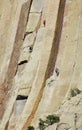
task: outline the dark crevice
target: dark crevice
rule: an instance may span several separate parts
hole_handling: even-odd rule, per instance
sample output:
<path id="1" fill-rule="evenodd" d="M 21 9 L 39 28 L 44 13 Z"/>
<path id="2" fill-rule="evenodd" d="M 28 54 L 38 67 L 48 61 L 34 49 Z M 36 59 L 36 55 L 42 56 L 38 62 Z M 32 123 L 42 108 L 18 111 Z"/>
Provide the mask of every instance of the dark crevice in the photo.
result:
<path id="1" fill-rule="evenodd" d="M 23 40 L 25 40 L 26 36 L 34 32 L 32 31 L 28 32 L 25 32 Z"/>
<path id="2" fill-rule="evenodd" d="M 28 96 L 26 96 L 18 95 L 16 99 L 17 100 L 23 100 L 28 99 Z"/>
<path id="3" fill-rule="evenodd" d="M 18 60 L 20 55 L 20 50 L 23 43 L 23 40 L 22 40 L 26 29 L 27 21 L 29 14 L 30 6 L 30 2 L 25 3 L 23 4 L 21 9 L 19 21 L 18 26 L 17 33 L 16 34 L 15 41 L 12 54 L 11 57 L 8 71 L 6 77 L 6 83 L 8 87 L 8 89 L 10 89 L 12 85 L 12 81 L 15 75 L 17 67 Z"/>
<path id="4" fill-rule="evenodd" d="M 6 130 L 8 130 L 9 120 L 6 124 L 5 129 Z"/>
<path id="5" fill-rule="evenodd" d="M 63 24 L 64 12 L 66 0 L 60 0 L 59 11 L 58 12 L 58 16 L 56 24 L 56 28 L 54 36 L 55 36 L 53 40 L 53 43 L 50 56 L 49 62 L 46 75 L 47 77 L 45 78 L 49 78 L 52 74 L 54 70 L 55 64 L 56 62 L 59 49 L 59 46 L 61 37 Z"/>
<path id="6" fill-rule="evenodd" d="M 59 48 L 59 44 L 60 42 L 62 30 L 63 24 L 64 13 L 65 5 L 66 0 L 60 0 L 59 8 L 58 11 L 58 15 L 56 23 L 56 27 L 54 35 L 52 47 L 50 56 L 47 68 L 44 79 L 42 86 L 38 94 L 37 98 L 33 107 L 33 109 L 23 128 L 23 129 L 27 129 L 25 128 L 28 127 L 31 123 L 38 108 L 40 102 L 42 98 L 44 89 L 46 83 L 46 79 L 50 77 L 52 74 L 54 70 L 54 68 L 57 58 Z M 59 75 L 59 71 L 58 71 L 57 70 L 57 75 Z M 59 67 L 58 69 L 59 70 Z"/>
<path id="7" fill-rule="evenodd" d="M 46 25 L 46 20 L 44 20 L 43 22 L 44 28 Z"/>
<path id="8" fill-rule="evenodd" d="M 14 77 L 17 73 L 18 69 L 18 64 L 15 72 L 15 73 Z"/>
<path id="9" fill-rule="evenodd" d="M 30 1 L 25 2 L 22 6 L 20 14 L 19 19 L 17 30 L 14 44 L 12 53 L 10 58 L 10 62 L 8 68 L 8 69 L 5 80 L 4 82 L 7 87 L 6 88 L 6 93 L 4 98 L 4 102 L 2 106 L 3 108 L 3 105 L 5 109 L 6 107 L 6 105 L 11 95 L 10 96 L 10 91 L 12 87 L 13 79 L 15 75 L 17 70 L 18 62 L 20 54 L 20 50 L 23 43 L 23 40 L 22 40 L 24 36 L 28 20 L 28 18 L 31 6 L 33 0 L 28 0 Z M 3 127 L 7 129 L 8 120 L 10 119 L 12 111 L 11 110 L 8 114 L 8 118 L 7 119 L 4 123 L 4 126 Z M 4 115 L 4 112 L 3 113 Z"/>
<path id="10" fill-rule="evenodd" d="M 28 63 L 28 60 L 24 60 L 19 63 L 18 64 L 18 65 L 22 65 L 23 64 Z"/>

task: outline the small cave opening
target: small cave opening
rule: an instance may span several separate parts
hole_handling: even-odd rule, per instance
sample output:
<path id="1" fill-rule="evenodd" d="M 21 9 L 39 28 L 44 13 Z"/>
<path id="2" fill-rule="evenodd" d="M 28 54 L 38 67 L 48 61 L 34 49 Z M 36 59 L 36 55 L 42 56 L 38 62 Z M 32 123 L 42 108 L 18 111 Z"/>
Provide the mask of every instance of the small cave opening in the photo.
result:
<path id="1" fill-rule="evenodd" d="M 22 114 L 23 110 L 28 99 L 28 96 L 18 95 L 15 102 L 13 109 L 12 116 L 10 117 L 14 117 L 11 119 L 17 118 Z"/>
<path id="2" fill-rule="evenodd" d="M 12 125 L 12 122 L 16 123 L 16 120 L 20 118 L 20 116 L 22 113 L 24 109 L 26 103 L 28 99 L 28 96 L 18 95 L 15 102 L 13 106 L 12 113 L 9 120 L 7 128 L 9 129 Z"/>
<path id="3" fill-rule="evenodd" d="M 18 95 L 16 99 L 17 100 L 23 100 L 28 99 L 28 96 L 26 96 Z"/>
<path id="4" fill-rule="evenodd" d="M 16 76 L 16 74 L 20 75 L 20 74 L 23 70 L 26 64 L 27 62 L 28 64 L 28 60 L 24 60 L 20 61 L 17 65 L 17 68 L 15 74 Z"/>

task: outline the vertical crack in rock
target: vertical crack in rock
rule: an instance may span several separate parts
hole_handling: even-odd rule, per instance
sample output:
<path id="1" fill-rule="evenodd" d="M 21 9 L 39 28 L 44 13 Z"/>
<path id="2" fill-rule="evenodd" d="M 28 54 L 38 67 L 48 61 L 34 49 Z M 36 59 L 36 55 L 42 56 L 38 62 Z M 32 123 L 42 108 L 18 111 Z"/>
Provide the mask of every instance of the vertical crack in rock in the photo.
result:
<path id="1" fill-rule="evenodd" d="M 43 80 L 42 86 L 39 92 L 35 102 L 31 113 L 27 120 L 25 125 L 22 130 L 26 130 L 26 129 L 31 123 L 37 110 L 42 97 L 45 84 L 46 80 L 46 79 L 50 77 L 54 69 L 55 64 L 57 57 L 59 46 L 59 44 L 61 36 L 63 21 L 64 14 L 65 2 L 67 1 L 63 0 L 60 0 L 60 2 L 59 6 L 57 19 L 56 23 L 56 27 L 54 36 L 55 36 L 53 40 L 53 43 L 50 56 L 48 63 L 47 69 L 45 75 L 44 82 Z"/>
<path id="2" fill-rule="evenodd" d="M 20 53 L 20 49 L 23 42 L 23 39 L 26 27 L 28 17 L 29 13 L 30 5 L 31 7 L 30 2 L 31 2 L 30 0 L 28 4 L 28 2 L 23 4 L 20 15 L 18 26 L 17 32 L 14 45 L 13 51 L 11 57 L 10 63 L 6 78 L 6 83 L 9 90 L 11 86 L 12 85 L 12 81 L 16 71 L 18 61 Z"/>
<path id="3" fill-rule="evenodd" d="M 34 59 L 35 59 L 33 55 L 35 55 L 35 52 L 37 57 L 39 53 L 38 54 L 39 50 L 37 51 L 35 48 L 39 46 L 39 44 L 37 42 L 39 32 L 41 25 L 42 11 L 41 11 L 38 16 L 37 24 L 36 22 L 35 25 L 33 29 L 31 27 L 30 31 L 28 28 L 25 34 L 24 39 L 25 40 L 22 47 L 21 51 L 21 55 L 20 57 L 23 57 L 18 59 L 23 59 L 19 62 L 20 64 L 22 60 L 23 62 L 25 58 L 25 61 L 27 59 L 28 60 L 28 64 L 26 65 L 27 67 L 27 71 L 29 70 L 30 73 L 32 71 L 30 69 L 28 69 L 30 63 L 30 65 L 34 62 L 32 61 L 36 61 Z M 26 80 L 27 83 L 27 87 L 28 85 L 28 73 L 29 72 L 25 72 L 24 68 L 25 70 L 25 64 L 24 64 L 21 66 L 20 67 L 18 63 L 18 68 L 17 69 L 16 73 L 20 78 L 20 72 L 23 72 L 24 75 L 26 73 L 27 75 L 27 82 Z M 24 91 L 25 91 L 24 89 L 26 89 L 26 91 L 28 94 L 30 93 L 31 88 L 30 86 L 28 90 L 28 87 L 27 89 L 23 87 L 22 89 L 22 87 L 23 85 L 19 85 L 21 86 L 19 92 L 20 93 L 25 95 Z M 22 55 L 23 54 L 25 54 L 23 49 L 26 48 L 27 49 L 26 54 L 27 55 L 29 56 L 27 58 L 26 56 L 23 58 L 24 55 Z M 28 24 L 31 23 L 32 25 L 31 20 L 32 20 L 29 15 L 29 19 L 27 27 L 31 26 Z M 33 67 L 35 70 L 35 65 L 34 64 L 36 64 L 37 65 L 38 61 L 36 57 L 37 64 L 36 62 L 32 65 L 32 69 L 33 71 Z M 31 39 L 33 39 L 29 44 L 29 37 L 31 36 L 35 37 Z M 33 73 L 32 76 L 29 76 L 32 77 L 32 78 L 29 79 L 32 79 L 33 80 L 33 76 L 33 74 L 35 78 L 35 75 Z M 36 12 L 34 15 L 36 19 Z M 21 81 L 21 83 L 19 84 L 23 83 L 25 83 Z M 32 82 L 32 81 L 30 81 L 30 85 Z M 34 72 L 35 74 L 37 73 L 35 72 Z M 37 71 L 37 66 L 36 68 Z M 23 75 L 22 77 L 24 78 Z"/>
<path id="4" fill-rule="evenodd" d="M 60 44 L 62 30 L 63 22 L 64 13 L 65 5 L 66 0 L 60 0 L 59 11 L 58 12 L 58 16 L 56 24 L 55 37 L 54 37 L 51 51 L 49 62 L 47 71 L 47 75 L 46 73 L 47 77 L 45 78 L 49 78 L 52 74 L 54 70 L 54 67 L 56 62 L 59 49 L 59 42 Z"/>
<path id="5" fill-rule="evenodd" d="M 10 63 L 8 68 L 8 72 L 7 72 L 5 81 L 6 87 L 6 94 L 4 98 L 3 106 L 6 107 L 5 105 L 7 105 L 7 103 L 10 97 L 10 93 L 11 87 L 13 90 L 12 85 L 13 79 L 15 75 L 17 66 L 18 60 L 20 53 L 20 49 L 23 42 L 23 39 L 26 28 L 27 23 L 30 9 L 32 2 L 32 0 L 26 0 L 28 1 L 23 3 L 25 4 L 22 5 L 20 14 L 18 26 L 16 35 L 15 40 L 15 41 L 12 54 L 11 56 Z M 2 125 L 0 125 L 0 128 L 3 130 L 7 125 L 8 119 L 9 121 L 10 116 L 8 116 L 6 120 L 4 122 L 4 118 L 3 116 Z M 9 115 L 11 114 L 11 111 L 8 111 L 10 112 L 6 115 L 10 114 Z M 5 114 L 5 113 L 6 112 L 2 113 Z"/>

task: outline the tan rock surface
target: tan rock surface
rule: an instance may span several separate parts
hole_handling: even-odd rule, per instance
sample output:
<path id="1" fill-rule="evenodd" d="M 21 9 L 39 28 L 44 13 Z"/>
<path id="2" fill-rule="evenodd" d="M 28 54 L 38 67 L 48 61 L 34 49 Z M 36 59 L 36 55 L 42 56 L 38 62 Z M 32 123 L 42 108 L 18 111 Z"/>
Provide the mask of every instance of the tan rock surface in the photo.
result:
<path id="1" fill-rule="evenodd" d="M 73 97 L 69 100 L 67 100 L 62 104 L 60 108 L 57 112 L 58 115 L 59 113 L 60 117 L 60 122 L 57 124 L 55 124 L 47 128 L 46 130 L 64 130 L 65 129 L 74 130 L 78 129 L 76 130 L 81 130 L 82 128 L 82 110 L 81 112 L 82 108 L 82 94 L 78 95 L 74 97 Z"/>
<path id="2" fill-rule="evenodd" d="M 65 28 L 63 25 L 63 28 L 61 38 L 59 49 L 59 51 L 57 59 L 55 66 L 59 68 L 59 73 L 60 73 L 56 81 L 54 82 L 53 83 L 52 87 L 49 88 L 49 86 L 45 87 L 45 88 L 42 99 L 40 100 L 42 100 L 39 104 L 38 109 L 36 113 L 37 113 L 34 119 L 34 125 L 40 114 L 41 117 L 41 114 L 52 112 L 56 111 L 60 106 L 65 97 L 67 90 L 72 88 L 77 87 L 81 73 L 81 58 L 81 54 L 78 54 L 82 52 L 82 51 L 79 51 L 79 45 L 81 50 L 80 42 L 77 40 L 82 37 L 78 36 L 81 34 L 77 32 L 79 31 L 80 33 L 80 28 L 81 23 L 80 23 L 78 18 L 81 13 L 82 8 L 79 0 L 76 5 L 73 0 L 72 2 L 67 1 L 66 4 L 66 5 L 68 8 L 68 16 L 67 14 L 64 18 L 64 22 L 66 19 L 66 23 L 67 21 Z M 78 4 L 79 9 L 78 12 L 76 7 Z M 73 21 L 73 16 L 70 14 L 73 13 L 75 21 L 74 19 Z M 82 89 L 79 85 L 78 88 Z M 76 35 L 73 35 L 74 32 Z M 62 5 L 61 8 L 63 7 Z M 78 83 L 77 81 L 78 78 Z M 76 31 L 77 33 L 75 33 Z M 77 57 L 78 55 L 78 59 Z"/>
<path id="3" fill-rule="evenodd" d="M 40 130 L 38 126 L 39 118 L 45 119 L 45 117 L 51 114 L 57 114 L 60 118 L 60 122 L 52 125 L 46 128 L 45 130 L 82 130 L 82 93 L 79 94 L 73 97 L 72 95 L 70 98 L 70 93 L 72 89 L 77 88 L 82 90 L 82 67 L 81 63 L 82 57 L 82 44 L 81 46 L 82 38 L 82 0 L 37 0 L 8 0 L 8 1 L 4 0 L 0 2 L 0 62 L 0 130 L 27 130 L 29 125 L 33 125 L 35 128 L 35 130 Z"/>
<path id="4" fill-rule="evenodd" d="M 20 1 L 20 2 L 16 1 L 13 2 L 12 3 L 9 1 L 9 3 L 8 3 L 8 1 L 4 1 L 2 2 L 2 5 L 4 5 L 4 8 L 5 8 L 5 5 L 7 9 L 8 9 L 2 12 L 3 18 L 2 20 L 3 20 L 3 23 L 1 22 L 2 25 L 6 26 L 6 28 L 5 27 L 3 28 L 4 30 L 1 31 L 1 33 L 3 33 L 2 37 L 1 37 L 2 42 L 0 42 L 1 46 L 6 45 L 6 47 L 4 46 L 4 48 L 2 48 L 2 53 L 5 54 L 4 58 L 3 58 L 2 66 L 1 66 L 1 75 L 0 75 L 1 76 L 1 80 L 0 79 L 1 83 L 4 82 L 4 79 L 6 81 L 6 84 L 8 84 L 9 89 L 11 89 L 12 79 L 14 75 L 16 70 L 16 64 L 19 56 L 19 54 L 18 55 L 16 55 L 18 50 L 17 49 L 20 49 L 21 41 L 23 39 L 23 36 L 24 36 L 25 25 L 26 25 L 27 16 L 28 16 L 28 10 L 29 8 L 28 8 L 29 4 L 27 6 L 26 1 L 24 0 L 24 1 Z M 7 101 L 10 95 L 12 95 L 12 94 L 9 93 L 12 93 L 12 91 L 9 90 L 7 90 L 6 95 L 5 95 L 4 104 L 2 105 L 3 108 L 3 105 L 5 105 L 5 106 L 7 109 L 5 110 L 5 113 L 4 113 L 2 121 L 1 120 L 0 129 L 2 129 L 2 130 L 5 129 L 6 124 L 7 124 L 12 110 L 13 104 L 12 101 L 14 101 L 15 98 L 17 98 L 15 97 L 15 98 L 13 98 L 13 100 L 12 100 L 12 98 L 11 99 L 9 99 L 9 102 Z M 9 19 L 8 21 L 6 21 L 6 18 L 7 18 L 6 15 L 8 15 Z M 20 21 L 22 19 L 22 17 L 24 17 L 24 21 Z M 6 22 L 8 22 L 8 27 Z M 9 4 L 11 4 L 9 8 Z M 10 8 L 11 10 L 8 10 Z M 0 27 L 3 27 L 3 26 L 0 26 Z M 12 30 L 12 33 L 11 33 L 11 30 Z M 4 35 L 4 32 L 5 32 L 5 35 Z M 13 48 L 14 48 L 14 51 L 13 51 Z M 26 8 L 26 6 L 28 7 Z M 7 12 L 8 14 L 6 14 Z M 7 37 L 5 35 L 7 35 Z M 0 54 L 0 56 L 2 55 Z M 12 9 L 11 6 L 12 6 Z M 10 105 L 10 108 L 9 108 Z M 2 114 L 3 114 L 3 111 Z M 8 12 L 9 11 L 9 13 Z M 19 35 L 21 35 L 19 36 Z M 13 61 L 13 60 L 15 60 Z M 8 67 L 10 67 L 8 68 Z M 15 96 L 13 95 L 13 96 Z M 4 4 L 5 3 L 5 4 Z M 7 10 L 8 10 L 8 11 Z M 10 21 L 9 20 L 10 20 Z M 20 28 L 21 27 L 21 28 Z M 7 28 L 7 29 L 6 28 Z M 6 29 L 6 30 L 5 30 Z M 4 37 L 5 36 L 5 37 Z M 20 44 L 19 43 L 20 43 Z M 19 45 L 18 44 L 19 44 Z M 17 46 L 18 45 L 18 46 Z M 12 58 L 11 58 L 12 57 Z M 10 63 L 11 62 L 11 63 Z M 13 68 L 13 69 L 12 69 Z M 12 70 L 11 70 L 12 69 Z M 9 84 L 10 83 L 10 84 Z M 10 101 L 11 101 L 11 102 Z"/>

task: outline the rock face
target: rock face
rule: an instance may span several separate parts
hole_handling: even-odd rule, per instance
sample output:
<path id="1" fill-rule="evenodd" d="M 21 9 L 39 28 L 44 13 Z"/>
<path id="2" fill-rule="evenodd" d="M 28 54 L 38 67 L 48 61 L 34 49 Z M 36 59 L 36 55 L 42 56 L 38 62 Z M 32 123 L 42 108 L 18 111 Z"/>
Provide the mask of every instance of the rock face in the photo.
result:
<path id="1" fill-rule="evenodd" d="M 81 62 L 82 56 L 82 21 L 82 0 L 47 0 L 8 0 L 0 1 L 0 130 L 27 130 L 30 125 L 34 126 L 35 130 L 44 130 L 43 128 L 39 128 L 39 120 L 40 118 L 44 120 L 46 116 L 51 115 L 57 114 L 60 118 L 60 122 L 56 123 L 45 128 L 45 130 L 74 130 L 82 130 L 82 111 L 81 113 L 82 105 L 82 96 L 81 92 L 82 88 L 82 72 L 81 74 L 82 68 Z"/>
<path id="2" fill-rule="evenodd" d="M 60 117 L 60 122 L 48 127 L 48 128 L 45 129 L 47 130 L 65 130 L 63 129 L 68 130 L 68 129 L 71 130 L 81 130 L 82 128 L 82 110 L 81 112 L 82 108 L 82 93 L 78 95 L 67 100 L 65 100 L 57 112 L 57 113 Z"/>

